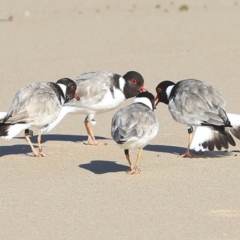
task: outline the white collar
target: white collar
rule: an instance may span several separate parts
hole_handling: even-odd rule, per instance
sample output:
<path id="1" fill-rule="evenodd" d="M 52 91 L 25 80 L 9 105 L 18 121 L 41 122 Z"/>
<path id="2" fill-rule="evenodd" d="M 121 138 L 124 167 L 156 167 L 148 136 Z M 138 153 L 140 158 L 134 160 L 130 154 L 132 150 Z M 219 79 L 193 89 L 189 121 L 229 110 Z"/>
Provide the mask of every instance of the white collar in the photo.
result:
<path id="1" fill-rule="evenodd" d="M 65 101 L 65 99 L 64 99 L 66 96 L 66 94 L 67 86 L 63 84 L 59 83 L 57 83 L 60 87 L 62 90 L 64 97 L 63 99 L 62 94 L 61 97 L 61 105 L 63 105 Z"/>
<path id="2" fill-rule="evenodd" d="M 170 96 L 172 89 L 174 86 L 175 85 L 170 85 L 172 86 L 167 87 L 166 92 L 168 98 L 169 100 Z"/>
<path id="3" fill-rule="evenodd" d="M 153 110 L 153 107 L 151 101 L 146 97 L 136 97 L 133 102 L 136 103 L 141 103 L 147 106 L 152 110 Z"/>

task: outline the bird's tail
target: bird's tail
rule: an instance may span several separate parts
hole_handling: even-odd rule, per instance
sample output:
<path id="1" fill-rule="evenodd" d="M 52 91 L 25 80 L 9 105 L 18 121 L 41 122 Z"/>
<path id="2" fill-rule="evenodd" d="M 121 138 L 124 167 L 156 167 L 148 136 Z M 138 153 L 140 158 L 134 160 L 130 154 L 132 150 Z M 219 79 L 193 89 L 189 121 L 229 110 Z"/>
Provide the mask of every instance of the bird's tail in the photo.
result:
<path id="1" fill-rule="evenodd" d="M 190 149 L 194 149 L 196 151 L 204 151 L 208 149 L 208 150 L 213 151 L 215 147 L 219 150 L 223 148 L 228 149 L 229 145 L 235 146 L 236 145 L 235 141 L 233 137 L 240 139 L 240 115 L 227 113 L 227 115 L 231 123 L 232 127 L 219 127 L 201 126 L 197 127 L 191 144 Z"/>
<path id="2" fill-rule="evenodd" d="M 11 124 L 9 123 L 0 123 L 0 136 L 7 140 L 9 140 L 11 139 L 23 130 L 27 128 L 28 128 L 28 124 L 24 123 Z"/>

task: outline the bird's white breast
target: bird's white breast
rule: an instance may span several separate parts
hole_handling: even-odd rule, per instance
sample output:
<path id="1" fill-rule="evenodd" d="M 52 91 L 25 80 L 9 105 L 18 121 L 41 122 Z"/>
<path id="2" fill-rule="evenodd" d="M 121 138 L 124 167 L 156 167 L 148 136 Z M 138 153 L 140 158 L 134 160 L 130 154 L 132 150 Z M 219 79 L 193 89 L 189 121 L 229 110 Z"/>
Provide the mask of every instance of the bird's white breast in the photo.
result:
<path id="1" fill-rule="evenodd" d="M 91 106 L 89 106 L 90 109 L 95 110 L 95 111 L 100 113 L 108 111 L 117 107 L 122 103 L 124 102 L 125 98 L 125 97 L 122 91 L 116 88 L 113 88 L 113 92 L 112 93 L 109 89 L 103 98 L 102 99 L 102 100 L 95 104 Z"/>

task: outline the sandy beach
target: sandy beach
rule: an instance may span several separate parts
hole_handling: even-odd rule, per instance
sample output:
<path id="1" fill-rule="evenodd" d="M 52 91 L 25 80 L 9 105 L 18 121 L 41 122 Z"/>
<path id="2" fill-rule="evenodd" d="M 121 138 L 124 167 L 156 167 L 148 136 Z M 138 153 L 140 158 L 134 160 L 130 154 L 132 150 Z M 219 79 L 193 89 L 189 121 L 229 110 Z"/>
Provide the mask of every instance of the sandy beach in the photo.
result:
<path id="1" fill-rule="evenodd" d="M 156 112 L 160 125 L 158 136 L 144 149 L 140 165 L 141 173 L 136 175 L 127 175 L 128 164 L 122 151 L 111 138 L 110 128 L 112 116 L 117 110 L 96 116 L 97 123 L 94 127 L 94 131 L 99 141 L 109 143 L 105 146 L 87 146 L 82 143 L 87 138 L 83 122 L 86 115 L 68 115 L 51 132 L 43 134 L 43 150 L 49 156 L 45 158 L 34 158 L 22 133 L 9 141 L 0 138 L 0 240 L 45 240 L 105 239 L 218 240 L 222 239 L 233 240 L 240 240 L 240 141 L 236 140 L 237 145 L 225 151 L 206 152 L 189 159 L 180 158 L 187 145 L 187 128 L 173 120 L 166 105 L 159 104 Z M 7 111 L 16 92 L 22 87 L 34 82 L 43 81 L 56 81 L 63 77 L 75 78 L 83 72 L 102 70 L 124 74 L 128 71 L 133 70 L 140 72 L 145 80 L 145 85 L 155 96 L 155 88 L 158 83 L 167 79 L 176 82 L 183 79 L 192 78 L 200 79 L 214 86 L 220 91 L 227 103 L 226 110 L 230 113 L 240 114 L 239 102 L 240 76 L 240 1 L 236 0 L 190 0 L 108 1 L 104 0 L 80 1 L 45 1 L 16 0 L 8 1 L 0 0 L 0 112 Z M 38 131 L 34 129 L 32 140 L 35 144 Z M 131 157 L 135 159 L 138 150 L 130 150 Z M 121 107 L 131 103 L 134 99 L 128 99 Z"/>

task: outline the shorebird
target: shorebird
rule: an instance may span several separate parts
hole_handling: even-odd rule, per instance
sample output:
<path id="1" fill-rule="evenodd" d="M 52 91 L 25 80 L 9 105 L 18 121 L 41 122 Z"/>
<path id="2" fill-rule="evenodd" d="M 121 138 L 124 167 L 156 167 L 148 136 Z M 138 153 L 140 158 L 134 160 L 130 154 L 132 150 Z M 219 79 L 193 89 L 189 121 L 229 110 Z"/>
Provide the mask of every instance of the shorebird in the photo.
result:
<path id="1" fill-rule="evenodd" d="M 226 102 L 216 88 L 209 85 L 200 80 L 192 79 L 187 79 L 175 83 L 168 80 L 159 83 L 156 88 L 157 96 L 155 100 L 157 100 L 156 106 L 160 102 L 167 104 L 170 112 L 174 120 L 180 123 L 187 124 L 189 136 L 186 152 L 181 157 L 191 157 L 190 149 L 194 149 L 197 151 L 204 151 L 208 148 L 210 151 L 214 151 L 214 145 L 219 151 L 222 147 L 227 149 L 229 144 L 235 146 L 234 136 L 240 140 L 240 115 L 226 113 L 225 108 Z M 193 139 L 193 134 L 194 126 L 198 126 Z"/>
<path id="2" fill-rule="evenodd" d="M 7 140 L 11 139 L 24 129 L 25 131 L 25 137 L 31 148 L 34 156 L 46 156 L 42 151 L 41 140 L 41 136 L 42 130 L 48 126 L 56 120 L 60 112 L 63 105 L 73 99 L 79 100 L 79 96 L 76 92 L 76 84 L 73 80 L 66 78 L 62 78 L 55 83 L 53 82 L 37 82 L 25 87 L 21 89 L 16 93 L 9 110 L 7 113 L 0 112 L 0 136 Z M 35 127 L 39 129 L 38 141 L 39 151 L 35 149 L 29 137 L 33 131 L 29 130 L 30 127 Z"/>
<path id="3" fill-rule="evenodd" d="M 111 130 L 111 135 L 114 140 L 120 147 L 124 149 L 125 155 L 126 158 L 130 167 L 129 174 L 139 173 L 138 163 L 140 159 L 142 153 L 142 149 L 157 135 L 159 126 L 158 120 L 153 111 L 154 109 L 154 96 L 149 92 L 144 92 L 137 95 L 132 104 L 129 105 L 121 109 L 116 112 L 112 119 Z M 129 149 L 139 149 L 135 166 L 131 162 L 129 153 Z"/>

